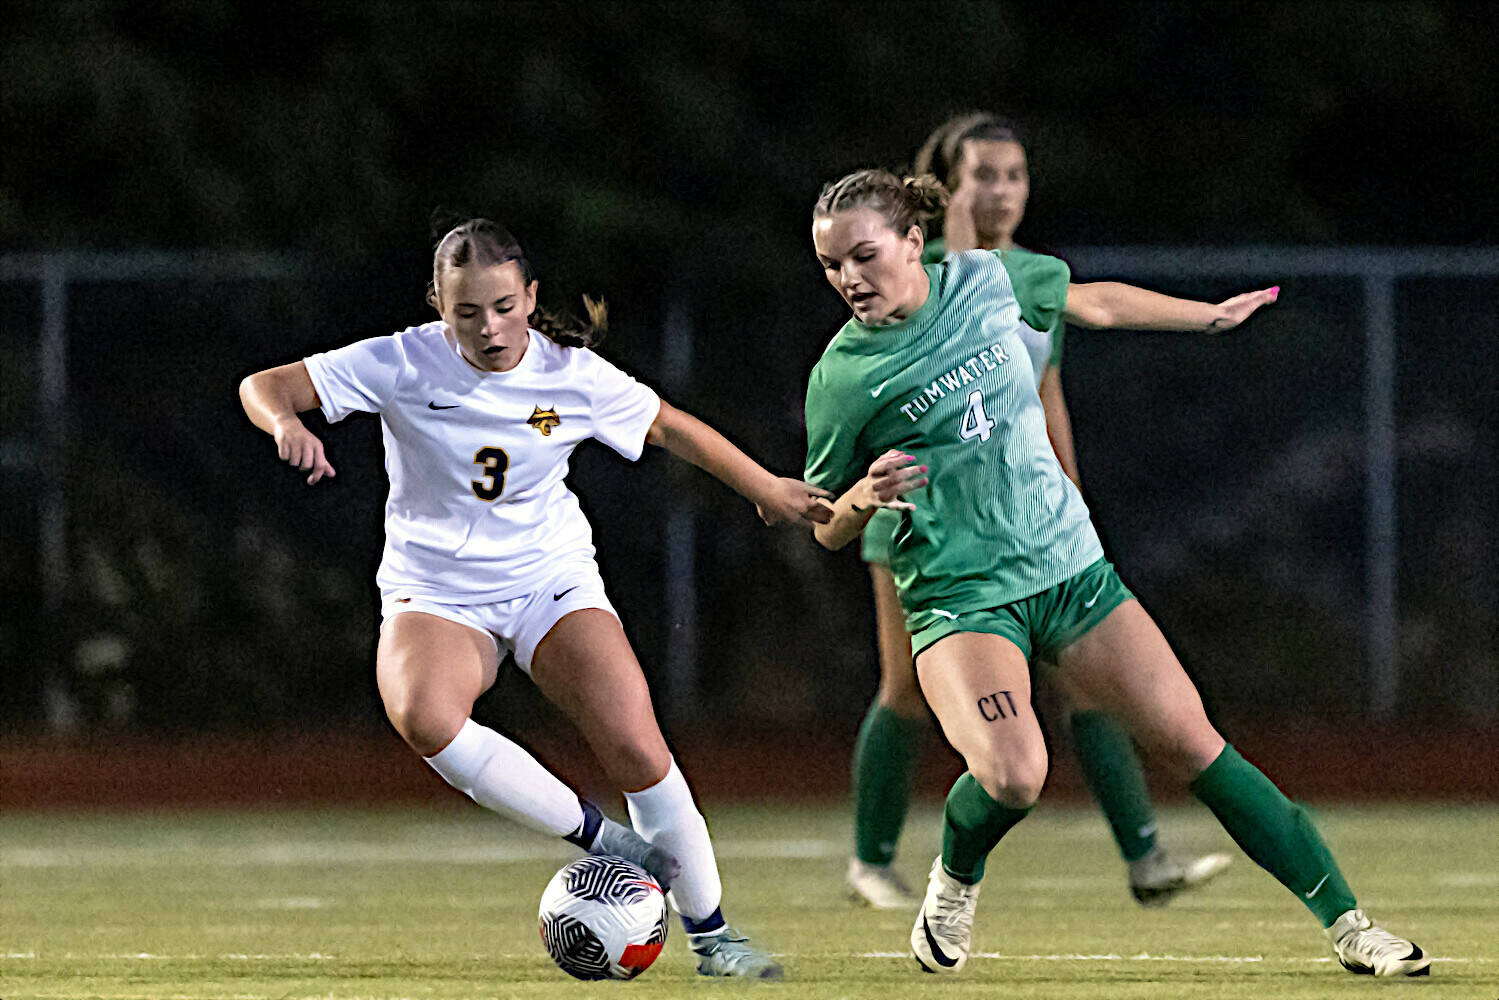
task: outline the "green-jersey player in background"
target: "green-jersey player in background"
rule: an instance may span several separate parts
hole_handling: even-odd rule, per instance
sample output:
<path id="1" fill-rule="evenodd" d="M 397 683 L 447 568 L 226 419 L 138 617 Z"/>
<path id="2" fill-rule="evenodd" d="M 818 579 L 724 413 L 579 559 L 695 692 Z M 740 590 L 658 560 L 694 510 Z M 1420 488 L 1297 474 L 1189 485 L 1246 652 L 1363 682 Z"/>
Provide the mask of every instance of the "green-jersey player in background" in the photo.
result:
<path id="1" fill-rule="evenodd" d="M 813 213 L 813 241 L 825 274 L 854 312 L 810 374 L 807 401 L 807 480 L 839 495 L 831 521 L 813 528 L 820 543 L 835 550 L 858 537 L 877 507 L 900 510 L 890 564 L 912 638 L 918 683 L 944 734 L 968 767 L 946 796 L 942 852 L 935 860 L 910 939 L 916 959 L 929 972 L 958 972 L 970 951 L 973 919 L 987 856 L 1036 801 L 1047 771 L 1046 746 L 1031 701 L 1030 660 L 1053 662 L 1070 687 L 1127 724 L 1133 737 L 1209 807 L 1238 846 L 1307 905 L 1325 929 L 1335 955 L 1348 970 L 1384 976 L 1425 974 L 1431 961 L 1419 947 L 1377 926 L 1364 914 L 1310 817 L 1222 738 L 1206 716 L 1200 697 L 1156 625 L 1106 561 L 1083 499 L 1056 459 L 1019 330 L 1048 329 L 1061 319 L 1090 327 L 1215 331 L 1233 328 L 1276 297 L 1278 288 L 1247 293 L 1215 305 L 1167 297 L 1119 283 L 1072 284 L 1066 264 L 1051 257 L 973 250 L 924 266 L 921 221 L 939 210 L 947 192 L 932 178 L 903 180 L 885 171 L 859 171 L 825 187 Z"/>
<path id="2" fill-rule="evenodd" d="M 854 897 L 880 909 L 911 907 L 917 900 L 891 866 L 908 808 L 915 752 L 928 727 L 926 706 L 916 681 L 909 638 L 891 570 L 890 548 L 901 518 L 895 510 L 879 510 L 870 519 L 862 535 L 862 559 L 868 564 L 874 596 L 881 676 L 879 691 L 860 728 L 854 751 L 855 851 L 846 881 Z M 1177 861 L 1157 843 L 1156 818 L 1140 761 L 1125 729 L 1078 694 L 1066 692 L 1065 677 L 1050 676 L 1067 709 L 1071 741 L 1091 793 L 1101 806 L 1125 863 L 1132 896 L 1144 905 L 1162 905 L 1180 890 L 1203 883 L 1226 868 L 1231 858 L 1222 852 Z M 1014 127 L 990 114 L 972 113 L 954 117 L 935 129 L 916 156 L 915 173 L 937 175 L 953 193 L 956 204 L 948 205 L 946 233 L 957 243 L 929 238 L 922 257 L 925 264 L 942 260 L 948 249 L 1006 250 L 1015 261 L 1031 254 L 1013 242 L 1028 200 L 1029 180 L 1025 147 Z M 1038 388 L 1048 438 L 1066 476 L 1079 484 L 1068 411 L 1060 382 L 1063 327 L 1059 317 L 1049 329 L 1019 328 L 1025 354 Z"/>

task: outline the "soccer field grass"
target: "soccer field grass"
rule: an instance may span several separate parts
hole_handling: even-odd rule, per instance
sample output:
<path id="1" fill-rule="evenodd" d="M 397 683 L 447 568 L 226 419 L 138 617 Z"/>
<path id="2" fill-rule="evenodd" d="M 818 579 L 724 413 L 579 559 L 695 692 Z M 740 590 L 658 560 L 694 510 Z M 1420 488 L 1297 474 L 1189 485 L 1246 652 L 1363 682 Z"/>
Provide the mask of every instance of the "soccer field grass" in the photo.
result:
<path id="1" fill-rule="evenodd" d="M 576 852 L 471 808 L 448 811 L 313 811 L 20 815 L 0 816 L 0 998 L 100 998 L 115 1000 L 310 998 L 657 998 L 739 996 L 746 989 L 789 998 L 1050 997 L 1345 997 L 1393 989 L 1468 998 L 1499 998 L 1499 807 L 1410 806 L 1322 808 L 1318 819 L 1366 909 L 1437 956 L 1430 980 L 1391 984 L 1346 974 L 1330 959 L 1318 927 L 1303 907 L 1240 854 L 1202 807 L 1167 808 L 1160 816 L 1167 846 L 1184 851 L 1229 850 L 1236 864 L 1216 882 L 1159 910 L 1142 910 L 1128 898 L 1120 863 L 1098 814 L 1083 808 L 1041 808 L 1009 835 L 991 860 L 976 922 L 975 955 L 960 975 L 941 978 L 919 972 L 907 952 L 912 913 L 882 913 L 856 907 L 842 895 L 849 822 L 841 807 L 709 808 L 731 921 L 785 961 L 786 982 L 752 985 L 705 981 L 693 974 L 680 926 L 674 922 L 662 958 L 636 982 L 599 984 L 574 982 L 550 964 L 536 931 L 536 902 L 551 873 Z M 911 816 L 900 867 L 919 886 L 938 844 L 938 813 L 930 807 Z"/>

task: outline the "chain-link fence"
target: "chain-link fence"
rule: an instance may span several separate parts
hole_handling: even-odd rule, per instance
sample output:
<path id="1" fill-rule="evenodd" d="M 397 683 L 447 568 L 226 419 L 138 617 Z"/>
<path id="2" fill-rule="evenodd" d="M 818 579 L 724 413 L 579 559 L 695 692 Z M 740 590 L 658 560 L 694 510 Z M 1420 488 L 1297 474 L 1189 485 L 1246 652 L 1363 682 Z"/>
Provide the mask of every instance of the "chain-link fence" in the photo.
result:
<path id="1" fill-rule="evenodd" d="M 1069 331 L 1063 369 L 1086 493 L 1116 565 L 1162 624 L 1220 715 L 1492 717 L 1499 711 L 1496 446 L 1499 442 L 1499 367 L 1488 356 L 1499 335 L 1491 300 L 1499 255 L 1490 252 L 1198 251 L 1116 248 L 1071 254 L 1078 279 L 1115 277 L 1206 299 L 1278 281 L 1281 301 L 1227 337 Z M 328 271 L 281 258 L 95 256 L 6 258 L 0 268 L 4 347 L 0 436 L 5 533 L 2 703 L 10 724 L 64 728 L 254 728 L 379 717 L 372 681 L 375 593 L 385 483 L 376 421 L 354 419 L 324 431 L 339 479 L 307 489 L 238 410 L 236 383 L 248 372 L 423 320 L 405 264 Z M 658 453 L 634 467 L 592 444 L 579 451 L 571 479 L 593 521 L 604 574 L 668 719 L 819 724 L 858 717 L 875 686 L 872 612 L 865 573 L 852 551 L 828 555 L 800 533 L 762 528 L 748 505 L 705 476 Z M 774 302 L 711 289 L 649 290 L 616 311 L 615 333 L 602 352 L 784 472 L 801 466 L 804 376 L 842 317 L 835 298 L 807 282 Z"/>

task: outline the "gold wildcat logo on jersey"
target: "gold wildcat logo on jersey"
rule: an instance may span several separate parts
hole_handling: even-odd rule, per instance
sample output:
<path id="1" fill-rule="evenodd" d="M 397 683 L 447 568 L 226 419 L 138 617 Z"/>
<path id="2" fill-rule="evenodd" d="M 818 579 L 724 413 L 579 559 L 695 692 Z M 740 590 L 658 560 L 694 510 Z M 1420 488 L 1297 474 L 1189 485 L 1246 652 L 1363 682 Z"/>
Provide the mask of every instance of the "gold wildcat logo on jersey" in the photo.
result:
<path id="1" fill-rule="evenodd" d="M 533 414 L 525 423 L 537 429 L 544 436 L 550 436 L 552 429 L 560 424 L 560 418 L 554 409 L 542 410 L 539 406 L 535 406 Z"/>

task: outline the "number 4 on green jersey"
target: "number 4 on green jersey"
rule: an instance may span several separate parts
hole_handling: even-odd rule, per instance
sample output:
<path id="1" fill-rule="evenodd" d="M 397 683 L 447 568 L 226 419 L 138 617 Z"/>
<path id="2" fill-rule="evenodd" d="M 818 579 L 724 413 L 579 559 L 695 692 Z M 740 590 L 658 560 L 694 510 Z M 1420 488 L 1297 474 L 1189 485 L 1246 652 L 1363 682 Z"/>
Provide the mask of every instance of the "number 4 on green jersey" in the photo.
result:
<path id="1" fill-rule="evenodd" d="M 967 408 L 961 421 L 959 435 L 961 440 L 971 440 L 976 437 L 981 442 L 988 441 L 992 431 L 997 424 L 985 414 L 982 390 L 975 389 L 969 395 Z"/>

